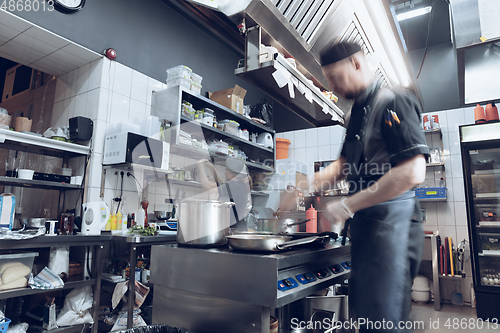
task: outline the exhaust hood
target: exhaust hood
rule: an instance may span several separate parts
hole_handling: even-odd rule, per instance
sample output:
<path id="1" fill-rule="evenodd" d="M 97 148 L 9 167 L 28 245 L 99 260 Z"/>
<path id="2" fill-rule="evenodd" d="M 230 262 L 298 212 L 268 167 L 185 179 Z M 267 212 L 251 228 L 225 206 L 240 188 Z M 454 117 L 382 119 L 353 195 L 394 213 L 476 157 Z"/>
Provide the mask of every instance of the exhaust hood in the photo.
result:
<path id="1" fill-rule="evenodd" d="M 350 41 L 358 43 L 362 48 L 375 75 L 388 87 L 399 85 L 411 89 L 419 96 L 416 84 L 411 72 L 405 46 L 394 13 L 386 0 L 244 0 L 240 1 L 228 0 L 187 0 L 223 13 L 245 34 L 245 59 L 235 71 L 237 75 L 258 86 L 271 96 L 315 126 L 322 126 L 343 123 L 343 115 L 350 109 L 351 101 L 340 99 L 334 103 L 318 90 L 328 90 L 327 82 L 323 76 L 319 62 L 319 54 L 323 48 L 339 41 Z M 280 54 L 261 62 L 261 44 L 276 48 Z M 295 69 L 287 59 L 293 57 L 297 65 Z"/>

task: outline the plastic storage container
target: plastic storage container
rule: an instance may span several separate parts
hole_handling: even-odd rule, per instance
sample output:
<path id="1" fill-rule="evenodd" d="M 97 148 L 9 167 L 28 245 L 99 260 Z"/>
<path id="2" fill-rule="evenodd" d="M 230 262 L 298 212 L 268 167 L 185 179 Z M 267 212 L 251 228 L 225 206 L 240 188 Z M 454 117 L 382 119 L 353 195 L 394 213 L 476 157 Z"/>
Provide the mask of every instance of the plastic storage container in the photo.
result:
<path id="1" fill-rule="evenodd" d="M 199 75 L 195 73 L 191 73 L 191 75 L 190 75 L 193 82 L 199 84 L 201 87 L 202 80 L 203 78 Z"/>
<path id="2" fill-rule="evenodd" d="M 417 276 L 414 280 L 412 288 L 411 296 L 412 300 L 417 301 L 424 302 L 428 302 L 430 298 L 430 289 L 429 280 L 427 277 L 421 276 Z"/>
<path id="3" fill-rule="evenodd" d="M 201 91 L 202 85 L 195 82 L 192 82 L 190 86 L 190 90 L 195 94 L 201 94 Z"/>
<path id="4" fill-rule="evenodd" d="M 11 321 L 10 319 L 6 318 L 5 317 L 5 321 L 0 323 L 0 333 L 7 333 L 9 325 Z"/>
<path id="5" fill-rule="evenodd" d="M 224 127 L 223 128 L 224 131 L 230 134 L 232 134 L 238 136 L 239 132 L 239 123 L 236 122 L 231 120 L 223 120 L 222 123 Z"/>
<path id="6" fill-rule="evenodd" d="M 447 197 L 447 192 L 445 187 L 428 187 L 426 188 L 419 188 L 415 189 L 415 195 L 420 199 L 446 199 Z"/>
<path id="7" fill-rule="evenodd" d="M 28 286 L 28 279 L 32 269 L 34 258 L 40 254 L 36 252 L 19 252 L 21 253 L 0 254 L 0 268 L 2 283 L 0 286 L 0 291 L 4 290 L 22 288 Z"/>
<path id="8" fill-rule="evenodd" d="M 192 71 L 189 67 L 182 65 L 178 65 L 180 66 L 173 67 L 166 70 L 167 74 L 167 79 L 172 79 L 179 76 L 185 76 L 189 78 L 190 78 Z"/>
<path id="9" fill-rule="evenodd" d="M 213 110 L 209 109 L 210 108 L 205 108 L 204 111 L 203 123 L 209 126 L 213 126 L 214 122 L 214 114 Z"/>
<path id="10" fill-rule="evenodd" d="M 189 76 L 179 76 L 171 79 L 167 79 L 167 88 L 176 87 L 174 86 L 179 86 L 184 89 L 186 90 L 190 90 L 191 88 L 191 84 L 192 82 Z"/>
<path id="11" fill-rule="evenodd" d="M 11 118 L 6 109 L 2 108 L 0 108 L 0 125 L 4 125 L 2 126 L 0 126 L 0 128 L 8 129 L 10 125 L 11 119 Z"/>

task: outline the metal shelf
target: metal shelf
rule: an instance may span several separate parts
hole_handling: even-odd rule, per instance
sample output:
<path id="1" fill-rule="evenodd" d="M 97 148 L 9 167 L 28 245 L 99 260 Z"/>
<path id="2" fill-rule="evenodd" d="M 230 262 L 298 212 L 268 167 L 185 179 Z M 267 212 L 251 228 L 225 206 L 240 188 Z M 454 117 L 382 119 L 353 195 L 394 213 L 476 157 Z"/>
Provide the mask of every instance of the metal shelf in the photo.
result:
<path id="1" fill-rule="evenodd" d="M 282 56 L 278 55 L 276 59 L 259 64 L 259 68 L 252 70 L 247 70 L 244 68 L 238 68 L 234 71 L 236 75 L 254 84 L 270 95 L 280 103 L 297 113 L 308 121 L 317 125 L 326 124 L 324 125 L 342 124 L 344 113 L 341 109 L 325 96 L 301 73 L 295 68 Z M 271 75 L 276 71 L 275 65 L 278 64 L 286 69 L 292 76 L 301 85 L 311 93 L 312 103 L 294 86 L 295 98 L 291 98 L 288 87 L 279 88 Z"/>
<path id="2" fill-rule="evenodd" d="M 28 180 L 16 178 L 9 177 L 5 177 L 1 176 L 0 179 L 0 185 L 7 186 L 24 187 L 44 189 L 53 190 L 62 190 L 81 189 L 81 185 L 70 184 L 66 183 L 62 183 L 46 181 L 36 180 Z"/>
<path id="3" fill-rule="evenodd" d="M 216 134 L 230 139 L 236 142 L 256 148 L 269 153 L 274 153 L 273 149 L 268 148 L 248 140 L 241 138 L 240 137 L 221 130 L 193 120 L 185 118 L 186 117 L 181 117 L 181 121 L 185 123 L 188 122 L 201 126 L 201 127 L 210 131 Z"/>
<path id="4" fill-rule="evenodd" d="M 23 241 L 15 240 L 0 240 L 0 250 L 22 249 L 37 248 L 45 248 L 52 247 L 56 244 L 59 246 L 80 246 L 97 245 L 112 239 L 112 235 L 61 235 L 55 236 L 43 235 L 35 238 L 22 240 Z"/>
<path id="5" fill-rule="evenodd" d="M 210 152 L 207 150 L 202 149 L 181 144 L 175 145 L 170 145 L 172 155 L 173 154 L 179 155 L 187 157 L 198 159 L 203 157 L 206 158 L 210 157 L 215 159 L 217 158 L 225 160 L 230 157 L 227 155 L 223 155 Z M 265 165 L 252 162 L 248 161 L 243 162 L 250 168 L 256 169 L 262 171 L 273 172 L 274 168 Z"/>
<path id="6" fill-rule="evenodd" d="M 439 128 L 437 129 L 423 130 L 424 133 L 441 133 L 441 129 Z"/>
<path id="7" fill-rule="evenodd" d="M 422 202 L 443 202 L 447 201 L 447 198 L 437 198 L 421 199 L 419 197 L 419 201 Z"/>
<path id="8" fill-rule="evenodd" d="M 443 166 L 446 164 L 443 162 L 439 163 L 428 163 L 425 165 L 429 167 L 438 166 Z"/>
<path id="9" fill-rule="evenodd" d="M 188 90 L 181 89 L 182 91 L 182 99 L 186 100 L 196 106 L 196 109 L 201 109 L 205 107 L 209 108 L 216 112 L 219 111 L 225 113 L 228 117 L 245 125 L 250 129 L 254 128 L 263 131 L 273 133 L 275 131 L 271 128 L 258 123 L 236 112 L 213 101 L 203 96 L 194 93 Z M 219 114 L 216 118 L 220 119 Z"/>
<path id="10" fill-rule="evenodd" d="M 256 196 L 269 197 L 269 194 L 264 192 L 258 191 L 251 191 L 251 195 Z"/>
<path id="11" fill-rule="evenodd" d="M 90 285 L 95 285 L 96 281 L 95 279 L 86 280 L 70 282 L 65 283 L 64 288 L 50 289 L 32 289 L 29 287 L 18 289 L 4 291 L 0 292 L 0 299 L 5 299 L 18 297 L 31 295 L 45 293 L 53 292 L 55 291 L 75 288 L 82 287 Z"/>
<path id="12" fill-rule="evenodd" d="M 500 257 L 500 250 L 496 251 L 492 250 L 483 250 L 483 253 L 478 253 L 478 256 L 483 257 Z"/>
<path id="13" fill-rule="evenodd" d="M 22 151 L 58 157 L 72 157 L 90 155 L 90 148 L 82 145 L 55 140 L 30 134 L 2 129 L 0 129 L 0 148 Z"/>
<path id="14" fill-rule="evenodd" d="M 78 325 L 74 325 L 66 327 L 61 327 L 54 329 L 50 330 L 46 330 L 40 331 L 43 333 L 82 333 L 87 325 L 87 331 L 90 329 L 91 325 L 87 324 L 80 324 Z"/>

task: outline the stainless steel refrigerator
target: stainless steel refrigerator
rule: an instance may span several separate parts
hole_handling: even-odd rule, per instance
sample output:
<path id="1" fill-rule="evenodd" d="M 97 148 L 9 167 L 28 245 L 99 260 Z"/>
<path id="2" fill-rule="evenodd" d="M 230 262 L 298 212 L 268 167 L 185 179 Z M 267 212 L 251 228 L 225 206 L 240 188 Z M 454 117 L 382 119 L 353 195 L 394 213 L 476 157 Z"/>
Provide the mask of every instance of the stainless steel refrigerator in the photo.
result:
<path id="1" fill-rule="evenodd" d="M 474 288 L 476 294 L 477 316 L 485 320 L 500 320 L 500 123 L 491 123 L 460 126 L 460 137 L 467 210 L 468 224 L 471 252 Z"/>

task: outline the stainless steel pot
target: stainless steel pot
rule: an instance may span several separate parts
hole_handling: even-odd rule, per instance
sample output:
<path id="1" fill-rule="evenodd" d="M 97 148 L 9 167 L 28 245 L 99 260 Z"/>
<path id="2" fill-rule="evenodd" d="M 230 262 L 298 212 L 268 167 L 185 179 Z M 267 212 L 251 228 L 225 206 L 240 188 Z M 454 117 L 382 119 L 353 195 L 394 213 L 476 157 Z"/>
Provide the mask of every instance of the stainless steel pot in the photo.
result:
<path id="1" fill-rule="evenodd" d="M 213 200 L 185 200 L 178 203 L 178 218 L 177 241 L 180 244 L 194 246 L 212 246 L 223 245 L 227 243 L 226 237 L 229 233 L 230 221 L 230 215 L 232 207 L 235 204 L 231 202 L 221 202 Z"/>
<path id="2" fill-rule="evenodd" d="M 45 227 L 45 224 L 46 218 L 28 218 L 27 221 L 27 227 L 32 228 L 36 228 Z"/>

